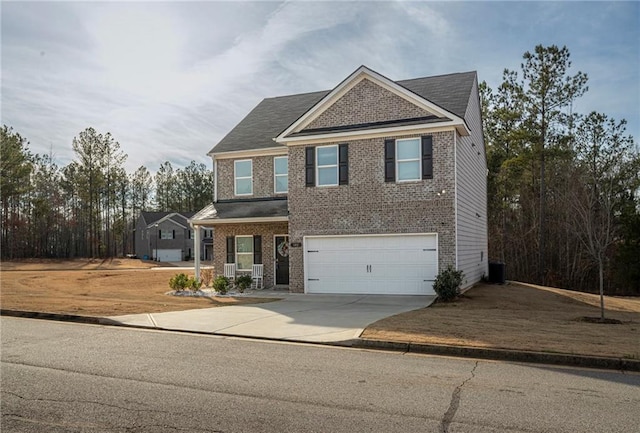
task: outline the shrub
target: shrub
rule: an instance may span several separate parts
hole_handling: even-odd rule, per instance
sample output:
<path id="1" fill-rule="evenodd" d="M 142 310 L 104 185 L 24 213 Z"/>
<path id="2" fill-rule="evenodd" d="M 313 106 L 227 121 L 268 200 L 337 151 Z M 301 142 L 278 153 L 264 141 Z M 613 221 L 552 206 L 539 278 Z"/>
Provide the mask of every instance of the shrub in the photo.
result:
<path id="1" fill-rule="evenodd" d="M 200 273 L 202 283 L 205 287 L 209 287 L 212 282 L 213 278 L 213 269 L 206 268 L 201 270 L 201 275 Z"/>
<path id="2" fill-rule="evenodd" d="M 243 293 L 247 288 L 251 286 L 252 282 L 252 277 L 249 275 L 242 275 L 236 278 L 236 284 L 240 293 Z"/>
<path id="3" fill-rule="evenodd" d="M 182 291 L 191 286 L 190 279 L 185 273 L 181 273 L 176 275 L 170 279 L 169 284 L 170 288 L 176 291 Z"/>
<path id="4" fill-rule="evenodd" d="M 437 276 L 433 286 L 434 289 L 439 298 L 444 301 L 450 301 L 457 297 L 460 293 L 460 288 L 464 275 L 462 271 L 456 270 L 453 267 L 449 266 L 445 270 L 441 271 Z"/>
<path id="5" fill-rule="evenodd" d="M 201 280 L 197 278 L 193 277 L 189 279 L 189 284 L 192 291 L 198 291 L 202 285 L 202 280 Z"/>
<path id="6" fill-rule="evenodd" d="M 224 295 L 228 292 L 229 284 L 229 279 L 223 276 L 217 276 L 213 282 L 213 289 L 217 292 Z"/>

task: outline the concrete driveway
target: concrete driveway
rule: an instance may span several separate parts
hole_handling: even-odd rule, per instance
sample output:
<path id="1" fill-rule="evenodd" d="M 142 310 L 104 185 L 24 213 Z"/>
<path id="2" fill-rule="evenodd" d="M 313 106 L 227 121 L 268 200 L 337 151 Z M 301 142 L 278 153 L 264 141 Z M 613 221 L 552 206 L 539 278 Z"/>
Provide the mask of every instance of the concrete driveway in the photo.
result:
<path id="1" fill-rule="evenodd" d="M 261 293 L 257 296 L 283 298 L 279 301 L 253 305 L 231 306 L 151 314 L 140 314 L 110 317 L 109 319 L 125 324 L 155 328 L 204 332 L 214 334 L 309 342 L 329 342 L 334 343 L 358 338 L 366 326 L 383 318 L 404 312 L 426 307 L 434 301 L 435 296 L 391 296 L 369 295 L 314 295 L 279 293 Z"/>

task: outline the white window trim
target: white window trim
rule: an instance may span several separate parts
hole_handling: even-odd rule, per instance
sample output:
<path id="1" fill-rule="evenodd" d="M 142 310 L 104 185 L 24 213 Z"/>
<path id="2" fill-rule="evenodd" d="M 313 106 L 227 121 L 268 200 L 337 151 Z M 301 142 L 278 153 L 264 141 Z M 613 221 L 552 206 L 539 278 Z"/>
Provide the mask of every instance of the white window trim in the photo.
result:
<path id="1" fill-rule="evenodd" d="M 173 230 L 167 230 L 159 229 L 160 231 L 160 240 L 167 240 L 174 239 L 173 234 Z M 165 237 L 165 235 L 168 236 L 170 237 Z"/>
<path id="2" fill-rule="evenodd" d="M 250 271 L 253 269 L 250 267 L 247 269 L 243 269 L 239 268 L 239 263 L 238 256 L 241 255 L 251 255 L 251 262 L 253 265 L 253 258 L 254 254 L 253 247 L 254 249 L 253 242 L 253 236 L 249 235 L 242 235 L 240 236 L 235 236 L 235 261 L 237 268 L 237 270 L 242 271 Z M 251 252 L 247 252 L 239 253 L 238 250 L 238 239 L 240 238 L 247 238 L 251 239 Z"/>
<path id="3" fill-rule="evenodd" d="M 396 139 L 395 144 L 395 162 L 396 182 L 399 183 L 412 182 L 421 181 L 422 179 L 421 172 L 422 174 L 422 168 L 421 145 L 420 138 L 409 138 L 405 139 Z M 418 142 L 418 158 L 402 159 L 401 161 L 398 157 L 398 143 L 405 141 L 415 141 L 416 139 Z M 407 179 L 399 180 L 399 162 L 413 162 L 418 160 L 418 168 L 419 166 L 418 174 L 418 178 L 412 179 Z"/>
<path id="4" fill-rule="evenodd" d="M 274 169 L 274 193 L 277 194 L 283 194 L 288 193 L 288 156 L 277 156 L 272 160 L 274 161 L 273 165 Z M 278 159 L 283 159 L 283 158 L 287 160 L 287 170 L 286 174 L 277 174 L 276 171 L 276 162 L 274 162 Z M 282 191 L 278 191 L 277 188 L 277 178 L 280 177 L 284 177 L 286 176 L 287 178 L 287 186 L 286 190 Z"/>
<path id="5" fill-rule="evenodd" d="M 328 146 L 319 146 L 315 148 L 315 177 L 316 183 L 315 181 L 317 187 L 331 187 L 339 185 L 339 152 L 338 145 L 330 145 Z M 331 148 L 332 147 L 336 149 L 336 163 L 329 165 L 324 165 L 320 166 L 318 162 L 318 150 L 325 148 Z M 322 184 L 324 185 L 319 184 L 319 168 L 330 168 L 335 166 L 336 174 L 336 184 Z"/>
<path id="6" fill-rule="evenodd" d="M 234 160 L 234 195 L 239 196 L 246 196 L 253 195 L 253 163 L 252 159 L 245 159 L 241 160 Z M 237 169 L 237 163 L 242 162 L 246 162 L 248 161 L 251 165 L 251 176 L 244 176 L 240 177 L 236 175 Z M 240 179 L 244 180 L 245 179 L 250 179 L 251 183 L 251 192 L 247 193 L 239 194 L 237 191 L 237 180 L 241 180 Z"/>

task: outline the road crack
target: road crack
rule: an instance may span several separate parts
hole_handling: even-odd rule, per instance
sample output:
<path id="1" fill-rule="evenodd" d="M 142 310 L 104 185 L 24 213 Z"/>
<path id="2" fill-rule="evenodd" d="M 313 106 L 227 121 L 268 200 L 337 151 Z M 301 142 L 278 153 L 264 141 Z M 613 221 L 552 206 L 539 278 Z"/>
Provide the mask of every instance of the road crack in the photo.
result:
<path id="1" fill-rule="evenodd" d="M 67 404 L 89 404 L 107 407 L 117 409 L 130 411 L 137 412 L 151 412 L 166 413 L 165 411 L 150 409 L 140 408 L 140 409 L 111 404 L 103 402 L 97 401 L 86 400 L 64 399 L 35 398 L 31 398 L 23 396 L 17 393 L 5 390 L 2 390 L 2 393 L 14 396 L 22 400 L 38 402 L 43 402 Z"/>
<path id="2" fill-rule="evenodd" d="M 460 396 L 463 388 L 467 383 L 475 377 L 475 372 L 478 366 L 479 361 L 476 361 L 471 371 L 471 375 L 466 379 L 459 385 L 454 389 L 449 406 L 443 417 L 441 423 L 441 427 L 440 431 L 443 433 L 448 433 L 449 426 L 453 419 L 459 407 L 461 398 Z"/>

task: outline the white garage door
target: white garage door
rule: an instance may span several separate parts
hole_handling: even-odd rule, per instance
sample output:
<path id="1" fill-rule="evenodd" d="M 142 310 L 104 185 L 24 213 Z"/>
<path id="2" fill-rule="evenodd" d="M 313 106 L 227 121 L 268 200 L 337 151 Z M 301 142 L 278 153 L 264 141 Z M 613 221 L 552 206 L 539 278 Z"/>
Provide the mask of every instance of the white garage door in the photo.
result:
<path id="1" fill-rule="evenodd" d="M 434 294 L 433 283 L 438 270 L 437 234 L 420 234 L 418 235 L 384 235 L 313 237 L 305 237 L 305 280 L 307 293 L 424 295 Z"/>
<path id="2" fill-rule="evenodd" d="M 157 255 L 158 261 L 165 262 L 173 262 L 182 260 L 182 251 L 179 249 L 157 249 Z"/>

